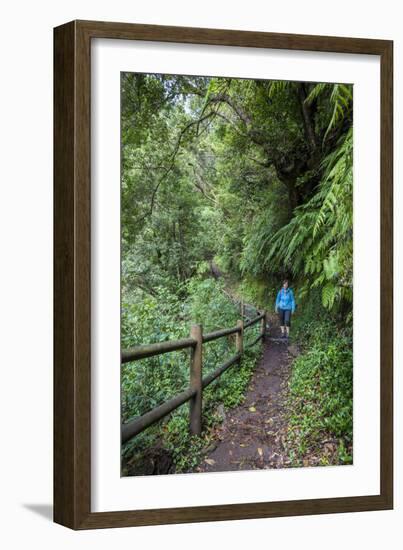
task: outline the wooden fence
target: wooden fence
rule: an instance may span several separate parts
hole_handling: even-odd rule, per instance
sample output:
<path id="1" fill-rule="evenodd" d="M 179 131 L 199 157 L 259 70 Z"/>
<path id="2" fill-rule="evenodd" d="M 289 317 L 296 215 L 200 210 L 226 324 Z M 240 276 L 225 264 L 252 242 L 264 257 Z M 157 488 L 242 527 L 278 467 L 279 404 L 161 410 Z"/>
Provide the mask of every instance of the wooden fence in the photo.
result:
<path id="1" fill-rule="evenodd" d="M 188 401 L 190 401 L 190 412 L 189 423 L 191 434 L 200 435 L 202 424 L 202 399 L 203 389 L 220 376 L 231 366 L 240 362 L 244 349 L 244 331 L 260 321 L 261 325 L 260 333 L 254 341 L 250 343 L 248 347 L 255 345 L 259 340 L 264 340 L 266 328 L 266 313 L 262 312 L 252 319 L 245 322 L 242 317 L 235 327 L 218 330 L 204 335 L 201 325 L 192 325 L 190 332 L 190 338 L 139 346 L 131 349 L 122 350 L 122 363 L 130 362 L 157 355 L 188 348 L 191 348 L 190 375 L 190 385 L 186 390 L 141 416 L 133 419 L 122 425 L 122 443 L 126 442 Z M 202 377 L 202 352 L 204 344 L 232 334 L 236 335 L 236 353 L 214 371 Z M 243 312 L 243 305 L 240 310 Z"/>

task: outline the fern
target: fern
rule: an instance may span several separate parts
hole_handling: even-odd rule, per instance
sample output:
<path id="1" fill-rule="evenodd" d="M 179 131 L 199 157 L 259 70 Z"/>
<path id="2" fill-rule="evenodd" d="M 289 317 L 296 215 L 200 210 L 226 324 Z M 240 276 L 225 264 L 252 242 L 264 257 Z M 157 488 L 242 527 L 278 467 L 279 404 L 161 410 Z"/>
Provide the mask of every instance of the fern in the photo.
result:
<path id="1" fill-rule="evenodd" d="M 329 134 L 349 113 L 352 107 L 353 89 L 351 85 L 343 84 L 317 83 L 310 92 L 305 101 L 310 104 L 326 94 L 330 94 L 329 101 L 330 108 L 328 125 L 324 134 L 323 141 L 325 141 Z"/>
<path id="2" fill-rule="evenodd" d="M 336 150 L 325 158 L 322 166 L 324 173 L 317 192 L 309 202 L 294 211 L 294 215 L 290 222 L 261 244 L 261 248 L 268 245 L 268 251 L 265 260 L 265 266 L 273 268 L 286 268 L 294 274 L 304 273 L 311 288 L 322 287 L 322 301 L 325 308 L 331 309 L 343 299 L 352 300 L 352 158 L 353 136 L 351 128 L 340 141 Z"/>
<path id="3" fill-rule="evenodd" d="M 294 83 L 289 81 L 271 81 L 268 90 L 268 94 L 271 98 L 277 94 L 282 92 L 290 88 L 294 85 Z"/>

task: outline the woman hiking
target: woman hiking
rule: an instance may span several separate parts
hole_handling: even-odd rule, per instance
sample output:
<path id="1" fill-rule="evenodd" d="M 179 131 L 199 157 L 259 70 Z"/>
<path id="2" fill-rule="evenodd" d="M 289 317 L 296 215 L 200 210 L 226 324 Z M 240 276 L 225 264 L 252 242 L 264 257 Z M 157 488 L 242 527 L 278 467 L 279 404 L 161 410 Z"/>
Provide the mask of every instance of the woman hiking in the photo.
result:
<path id="1" fill-rule="evenodd" d="M 277 295 L 275 306 L 275 311 L 278 312 L 279 316 L 281 332 L 281 337 L 284 338 L 284 337 L 288 338 L 289 334 L 290 327 L 291 321 L 291 314 L 294 313 L 296 307 L 295 302 L 293 291 L 289 287 L 289 283 L 287 279 L 284 279 L 282 288 L 279 291 Z"/>

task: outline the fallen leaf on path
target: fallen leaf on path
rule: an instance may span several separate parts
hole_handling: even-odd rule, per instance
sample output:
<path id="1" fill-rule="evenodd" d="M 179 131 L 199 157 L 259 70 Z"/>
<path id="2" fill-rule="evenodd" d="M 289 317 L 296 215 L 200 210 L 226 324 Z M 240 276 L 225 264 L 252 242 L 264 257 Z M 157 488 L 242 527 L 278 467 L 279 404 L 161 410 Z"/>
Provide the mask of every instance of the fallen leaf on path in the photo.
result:
<path id="1" fill-rule="evenodd" d="M 256 408 L 252 406 L 250 408 L 249 406 L 249 411 L 252 412 L 256 412 Z"/>
<path id="2" fill-rule="evenodd" d="M 211 459 L 205 459 L 205 462 L 210 465 L 213 466 L 215 464 L 215 460 Z"/>
<path id="3" fill-rule="evenodd" d="M 263 451 L 262 448 L 258 448 L 257 450 L 259 455 L 262 456 L 263 455 Z"/>
<path id="4" fill-rule="evenodd" d="M 324 447 L 326 455 L 334 452 L 335 448 L 334 444 L 330 443 L 325 443 Z"/>

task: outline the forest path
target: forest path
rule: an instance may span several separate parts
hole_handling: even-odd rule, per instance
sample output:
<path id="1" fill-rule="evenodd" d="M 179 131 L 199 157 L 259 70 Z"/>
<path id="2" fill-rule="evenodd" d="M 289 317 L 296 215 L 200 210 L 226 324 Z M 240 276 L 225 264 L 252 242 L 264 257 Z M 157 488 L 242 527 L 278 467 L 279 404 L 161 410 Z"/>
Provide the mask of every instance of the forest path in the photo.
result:
<path id="1" fill-rule="evenodd" d="M 209 472 L 260 469 L 282 468 L 291 465 L 284 448 L 285 434 L 287 428 L 286 411 L 287 384 L 290 372 L 290 364 L 292 360 L 292 356 L 297 354 L 296 348 L 280 338 L 279 327 L 273 327 L 263 346 L 263 352 L 252 377 L 243 404 L 226 412 L 223 422 L 216 430 L 214 448 L 203 460 L 195 470 L 199 472 Z"/>

